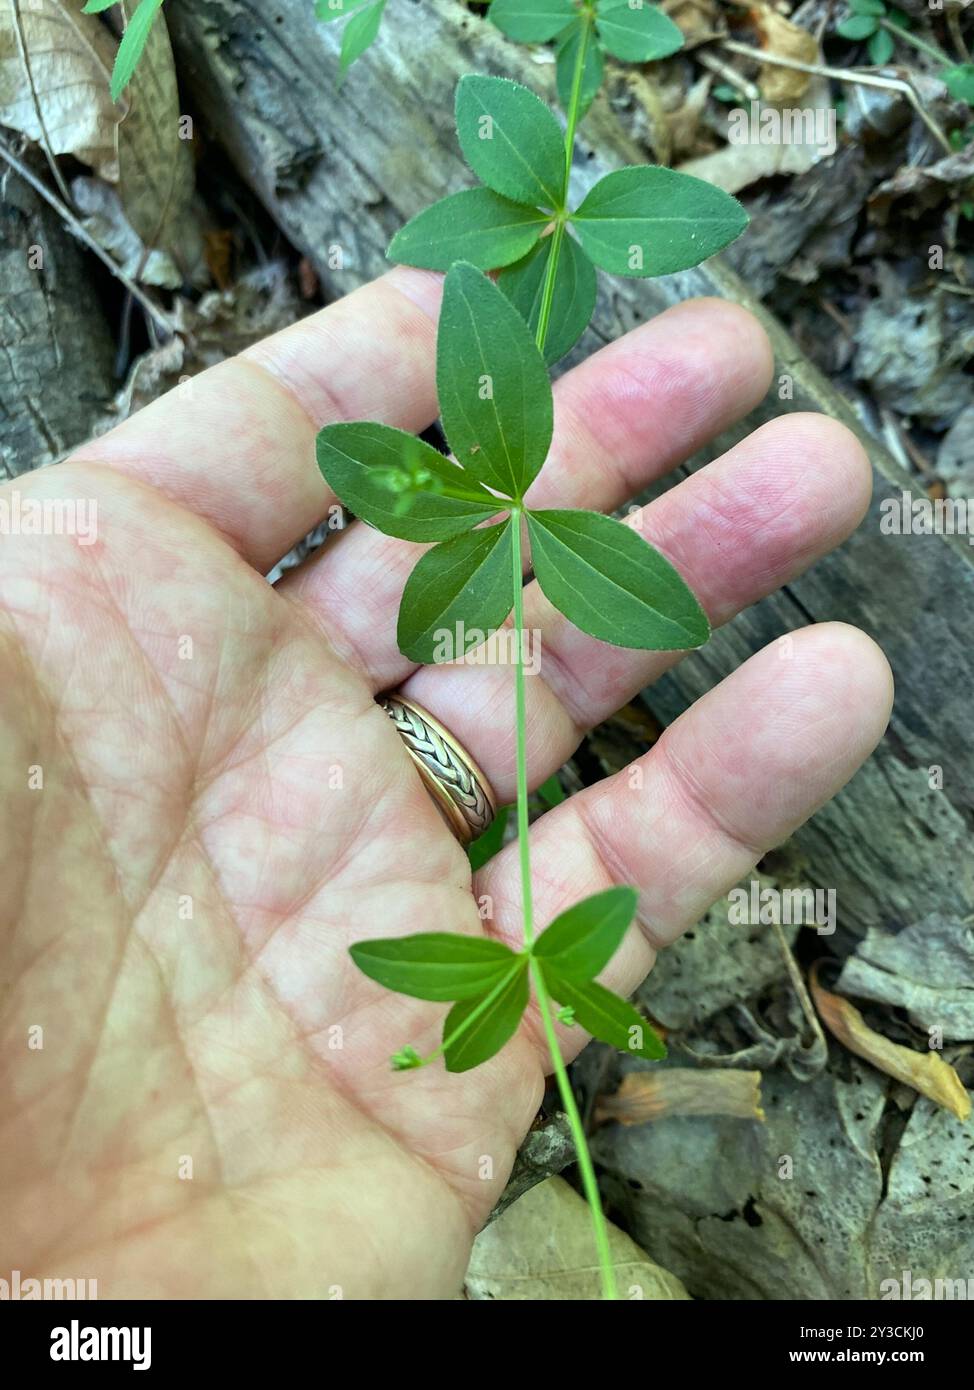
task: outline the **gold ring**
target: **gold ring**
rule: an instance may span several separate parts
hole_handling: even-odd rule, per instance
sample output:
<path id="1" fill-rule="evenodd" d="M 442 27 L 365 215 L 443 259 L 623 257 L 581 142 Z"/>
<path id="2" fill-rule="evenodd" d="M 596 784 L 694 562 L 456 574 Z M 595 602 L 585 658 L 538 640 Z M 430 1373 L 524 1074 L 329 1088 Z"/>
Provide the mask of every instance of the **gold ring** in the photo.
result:
<path id="1" fill-rule="evenodd" d="M 488 828 L 496 814 L 496 802 L 487 780 L 482 771 L 454 737 L 424 708 L 399 694 L 389 694 L 379 700 L 401 736 L 426 788 L 451 831 L 462 845 L 468 845 Z"/>

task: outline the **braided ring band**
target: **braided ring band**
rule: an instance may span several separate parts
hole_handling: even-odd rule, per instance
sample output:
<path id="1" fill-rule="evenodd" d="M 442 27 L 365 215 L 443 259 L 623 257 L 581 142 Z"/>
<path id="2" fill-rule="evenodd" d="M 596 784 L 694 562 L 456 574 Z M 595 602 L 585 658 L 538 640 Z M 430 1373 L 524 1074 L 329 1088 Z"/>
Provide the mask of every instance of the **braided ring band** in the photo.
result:
<path id="1" fill-rule="evenodd" d="M 414 702 L 398 694 L 389 694 L 378 700 L 395 725 L 429 793 L 451 831 L 462 845 L 468 845 L 488 828 L 496 815 L 496 803 L 485 775 L 455 738 L 429 713 Z"/>

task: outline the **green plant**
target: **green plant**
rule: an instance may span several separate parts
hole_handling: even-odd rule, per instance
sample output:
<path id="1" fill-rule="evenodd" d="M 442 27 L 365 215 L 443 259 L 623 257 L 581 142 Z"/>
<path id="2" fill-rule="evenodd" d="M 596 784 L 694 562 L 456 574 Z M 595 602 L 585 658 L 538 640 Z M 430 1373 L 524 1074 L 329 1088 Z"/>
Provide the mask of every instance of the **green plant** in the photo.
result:
<path id="1" fill-rule="evenodd" d="M 317 435 L 317 464 L 339 499 L 361 519 L 389 535 L 433 545 L 419 559 L 402 592 L 398 645 L 416 663 L 456 658 L 481 641 L 513 614 L 517 817 L 523 921 L 520 951 L 493 940 L 437 933 L 357 943 L 350 951 L 360 970 L 387 988 L 450 1005 L 437 1051 L 423 1058 L 407 1043 L 392 1060 L 398 1070 L 425 1066 L 442 1056 L 448 1071 L 465 1071 L 490 1059 L 513 1036 L 534 992 L 591 1211 L 605 1295 L 617 1296 L 598 1188 L 581 1120 L 561 1053 L 555 1022 L 580 1025 L 599 1039 L 649 1060 L 665 1056 L 663 1043 L 634 1007 L 596 981 L 620 944 L 636 912 L 636 891 L 618 887 L 573 905 L 536 937 L 533 919 L 526 742 L 523 584 L 526 530 L 535 578 L 550 602 L 583 631 L 615 645 L 660 650 L 696 648 L 710 636 L 707 616 L 675 568 L 631 527 L 600 513 L 530 507 L 526 495 L 544 465 L 552 435 L 553 407 L 547 363 L 568 349 L 587 325 L 594 303 L 595 266 L 624 275 L 660 275 L 695 265 L 739 236 L 748 219 L 733 197 L 687 176 L 654 167 L 622 169 L 599 180 L 576 209 L 570 208 L 568 185 L 594 9 L 587 8 L 575 52 L 564 137 L 551 111 L 529 90 L 503 79 L 468 75 L 457 85 L 456 116 L 460 146 L 483 185 L 434 203 L 397 234 L 389 249 L 390 258 L 446 271 L 437 342 L 437 386 L 443 427 L 456 462 L 405 432 L 374 422 L 330 424 Z M 475 864 L 499 844 L 503 828 L 470 854 Z M 461 650 L 444 650 L 443 635 L 461 633 Z M 553 0 L 532 0 L 531 16 L 548 6 Z M 483 272 L 499 270 L 496 284 Z"/>
<path id="2" fill-rule="evenodd" d="M 460 258 L 483 270 L 501 270 L 496 281 L 535 332 L 550 364 L 571 348 L 590 321 L 596 298 L 595 267 L 630 278 L 665 274 L 685 269 L 721 249 L 742 232 L 746 219 L 739 204 L 714 186 L 657 165 L 627 168 L 610 173 L 596 183 L 576 209 L 568 205 L 568 180 L 571 152 L 551 111 L 530 90 L 504 79 L 472 75 L 460 80 L 455 98 L 459 143 L 471 168 L 484 185 L 452 194 L 419 213 L 394 236 L 389 257 L 415 266 L 445 271 Z M 575 136 L 570 106 L 568 135 Z"/>
<path id="3" fill-rule="evenodd" d="M 850 16 L 837 26 L 836 33 L 852 41 L 868 40 L 869 59 L 876 65 L 886 64 L 892 57 L 895 47 L 894 40 L 898 38 L 931 57 L 943 67 L 939 75 L 951 96 L 974 107 L 974 64 L 967 62 L 955 64 L 949 56 L 934 44 L 911 32 L 911 21 L 908 15 L 894 7 L 887 7 L 883 0 L 849 0 Z"/>
<path id="4" fill-rule="evenodd" d="M 883 0 L 849 0 L 850 16 L 837 25 L 836 33 L 852 41 L 868 41 L 868 50 L 871 62 L 880 65 L 887 63 L 894 54 L 894 38 L 889 25 L 884 23 L 888 15 L 894 19 L 896 24 L 904 31 L 909 27 L 909 17 L 897 10 L 888 11 Z"/>
<path id="5" fill-rule="evenodd" d="M 139 0 L 137 7 L 127 21 L 116 55 L 111 78 L 110 89 L 112 101 L 118 101 L 131 79 L 144 50 L 153 24 L 164 0 Z M 87 0 L 82 13 L 97 14 L 111 7 L 118 0 Z"/>
<path id="6" fill-rule="evenodd" d="M 644 0 L 530 0 L 493 0 L 489 13 L 490 20 L 508 37 L 527 44 L 555 40 L 557 85 L 560 99 L 566 110 L 571 105 L 574 76 L 581 54 L 580 112 L 584 114 L 602 84 L 604 52 L 626 62 L 649 62 L 672 55 L 684 44 L 681 30 L 660 9 Z"/>
<path id="7" fill-rule="evenodd" d="M 348 18 L 348 24 L 343 32 L 340 56 L 340 72 L 343 77 L 348 69 L 371 45 L 377 36 L 387 0 L 316 0 L 315 11 L 317 18 L 324 22 L 332 22 Z"/>
<path id="8" fill-rule="evenodd" d="M 647 62 L 669 56 L 683 46 L 682 32 L 660 9 L 644 0 L 530 0 L 492 0 L 490 16 L 502 33 L 525 44 L 555 40 L 559 97 L 565 107 L 569 107 L 572 81 L 580 48 L 583 56 L 579 107 L 584 114 L 602 84 L 604 51 L 626 62 Z M 315 15 L 324 22 L 350 20 L 343 34 L 340 56 L 341 76 L 368 48 L 377 36 L 386 0 L 315 0 Z"/>

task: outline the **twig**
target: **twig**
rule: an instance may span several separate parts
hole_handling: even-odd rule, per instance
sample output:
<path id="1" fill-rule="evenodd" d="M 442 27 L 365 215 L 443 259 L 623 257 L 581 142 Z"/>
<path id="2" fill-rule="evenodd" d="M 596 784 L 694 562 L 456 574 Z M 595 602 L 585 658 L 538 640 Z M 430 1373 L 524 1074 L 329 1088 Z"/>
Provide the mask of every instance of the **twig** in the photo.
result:
<path id="1" fill-rule="evenodd" d="M 778 66 L 852 84 L 897 91 L 904 95 L 918 115 L 948 154 L 955 153 L 941 129 L 924 109 L 916 92 L 907 81 L 894 78 L 884 78 L 859 72 L 835 68 L 821 64 L 809 64 L 763 51 L 758 52 L 750 46 L 730 39 L 721 39 L 721 46 L 728 51 L 748 57 L 762 65 Z"/>
<path id="2" fill-rule="evenodd" d="M 828 300 L 823 296 L 819 296 L 818 302 L 824 311 L 835 321 L 847 338 L 851 340 L 854 336 L 852 327 L 848 319 Z"/>
<path id="3" fill-rule="evenodd" d="M 72 206 L 72 200 L 57 163 L 51 145 L 39 97 L 37 92 L 22 25 L 20 9 L 20 0 L 9 0 L 20 57 L 28 81 L 41 135 L 40 142 L 55 182 L 67 206 Z"/>
<path id="4" fill-rule="evenodd" d="M 918 471 L 929 477 L 934 471 L 930 462 L 912 440 L 893 411 L 886 407 L 880 407 L 880 416 L 887 441 L 891 452 L 902 456 L 899 462 L 908 464 L 912 462 Z"/>
<path id="5" fill-rule="evenodd" d="M 945 66 L 949 66 L 951 61 L 947 54 L 934 45 L 907 30 L 884 18 L 880 18 L 879 23 L 882 28 L 934 59 Z"/>
<path id="6" fill-rule="evenodd" d="M 772 925 L 786 968 L 787 972 L 803 1013 L 817 1044 L 823 1052 L 827 1052 L 827 1043 L 818 1017 L 803 977 L 779 922 L 774 921 Z"/>
<path id="7" fill-rule="evenodd" d="M 884 442 L 902 468 L 909 470 L 910 456 L 906 449 L 903 437 L 894 415 L 888 408 L 880 407 L 879 415 Z"/>
<path id="8" fill-rule="evenodd" d="M 961 31 L 958 11 L 952 7 L 948 7 L 946 14 L 947 25 L 950 35 L 955 47 L 963 62 L 968 63 L 972 61 L 972 56 Z"/>
<path id="9" fill-rule="evenodd" d="M 696 55 L 700 63 L 721 78 L 750 101 L 756 101 L 760 99 L 760 90 L 755 84 L 741 74 L 731 65 L 722 61 L 717 55 L 704 51 L 700 51 Z"/>
<path id="10" fill-rule="evenodd" d="M 0 139 L 0 157 L 40 196 L 57 212 L 73 235 L 81 241 L 94 253 L 164 331 L 168 337 L 174 336 L 176 331 L 175 322 L 159 308 L 134 280 L 123 271 L 102 248 L 60 198 L 44 185 L 22 161 L 17 158 L 2 139 Z"/>

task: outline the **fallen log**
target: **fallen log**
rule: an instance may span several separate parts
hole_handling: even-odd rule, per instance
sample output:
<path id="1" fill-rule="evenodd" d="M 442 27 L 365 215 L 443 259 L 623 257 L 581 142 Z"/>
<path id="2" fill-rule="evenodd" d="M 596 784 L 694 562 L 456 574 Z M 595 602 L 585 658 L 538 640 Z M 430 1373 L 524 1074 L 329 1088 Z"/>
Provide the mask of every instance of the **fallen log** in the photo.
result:
<path id="1" fill-rule="evenodd" d="M 114 384 L 112 339 L 83 253 L 54 212 L 14 172 L 7 170 L 0 218 L 0 344 L 0 481 L 53 461 L 87 438 L 106 410 Z"/>
<path id="2" fill-rule="evenodd" d="M 862 428 L 847 401 L 836 392 L 735 274 L 719 261 L 656 281 L 601 281 L 596 316 L 579 349 L 584 354 L 680 299 L 714 293 L 748 306 L 765 324 L 777 355 L 776 383 L 788 382 L 791 398 L 780 399 L 777 387 L 739 430 L 718 440 L 715 453 L 764 420 L 789 410 L 822 410 L 855 429 L 871 457 L 876 487 L 872 510 L 853 540 L 777 595 L 751 608 L 644 696 L 666 721 L 760 646 L 809 621 L 841 618 L 874 635 L 891 660 L 897 679 L 897 702 L 889 733 L 875 756 L 842 794 L 795 837 L 811 883 L 836 890 L 840 929 L 859 935 L 872 925 L 898 926 L 931 912 L 967 916 L 974 911 L 974 862 L 969 850 L 974 809 L 974 741 L 970 737 L 971 692 L 974 687 L 974 552 L 958 537 L 880 534 L 880 505 L 914 486 L 889 453 Z M 339 296 L 384 270 L 384 248 L 401 223 L 432 201 L 471 183 L 453 133 L 453 91 L 459 75 L 476 70 L 510 76 L 553 100 L 553 68 L 546 53 L 515 45 L 454 0 L 391 0 L 378 40 L 336 91 L 340 26 L 316 22 L 309 0 L 276 0 L 269 8 L 252 0 L 183 0 L 168 13 L 179 70 L 205 123 L 290 240 L 311 259 L 329 296 Z M 600 95 L 581 129 L 573 174 L 581 191 L 607 169 L 648 157 L 623 131 L 605 95 Z"/>

